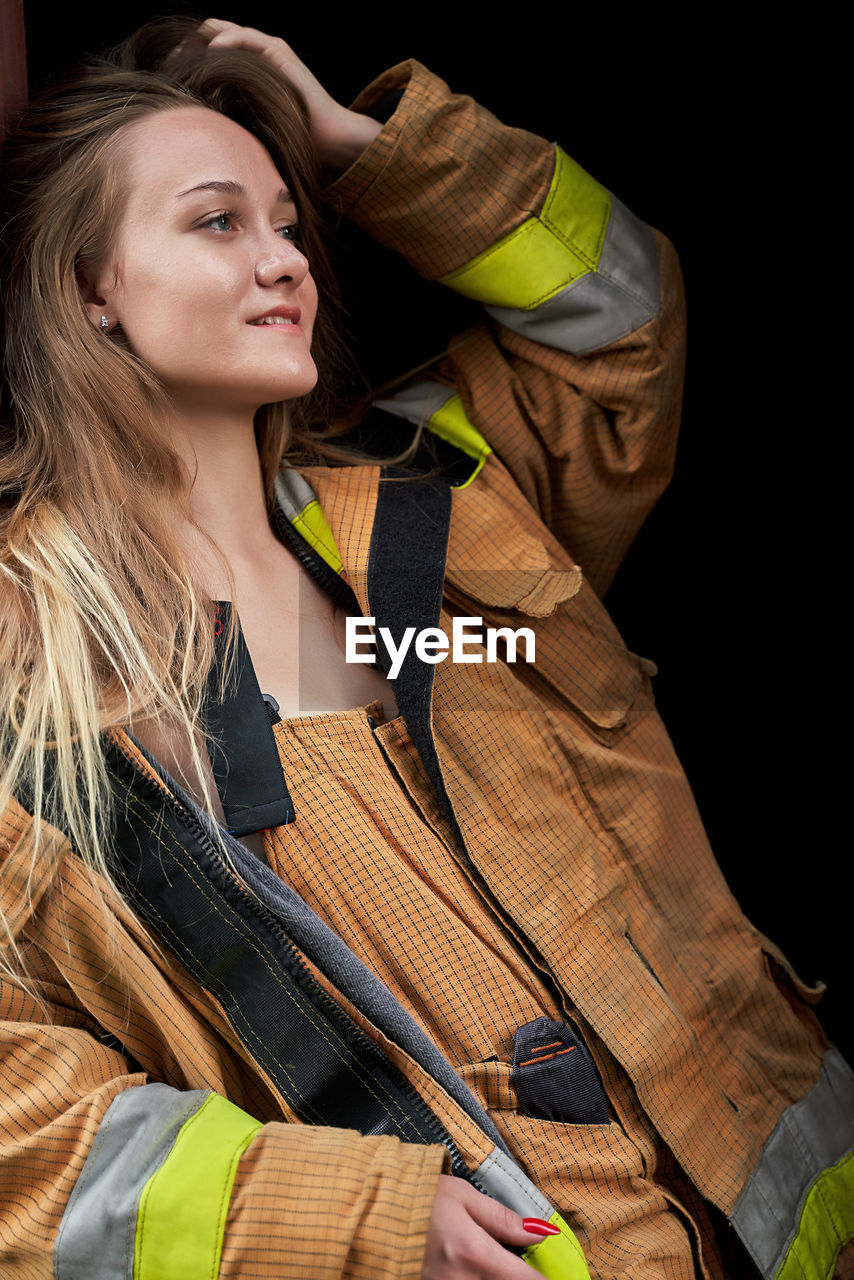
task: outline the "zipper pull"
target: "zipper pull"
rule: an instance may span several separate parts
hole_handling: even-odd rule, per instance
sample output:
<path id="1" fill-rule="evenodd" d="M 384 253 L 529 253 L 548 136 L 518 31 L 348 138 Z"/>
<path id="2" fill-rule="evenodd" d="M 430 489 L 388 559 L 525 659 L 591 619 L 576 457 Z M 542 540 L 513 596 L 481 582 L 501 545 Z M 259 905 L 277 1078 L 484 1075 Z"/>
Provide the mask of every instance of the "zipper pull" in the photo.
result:
<path id="1" fill-rule="evenodd" d="M 281 717 L 279 713 L 279 705 L 276 699 L 271 695 L 266 693 L 262 695 L 272 726 L 281 721 Z"/>

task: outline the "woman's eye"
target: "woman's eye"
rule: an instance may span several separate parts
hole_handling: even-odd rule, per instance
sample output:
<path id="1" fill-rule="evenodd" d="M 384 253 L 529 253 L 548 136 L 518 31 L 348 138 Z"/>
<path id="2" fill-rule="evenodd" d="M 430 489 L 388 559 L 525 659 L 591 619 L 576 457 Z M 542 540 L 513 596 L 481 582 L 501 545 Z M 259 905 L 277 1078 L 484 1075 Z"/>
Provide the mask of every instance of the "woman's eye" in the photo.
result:
<path id="1" fill-rule="evenodd" d="M 301 241 L 303 230 L 299 224 L 288 224 L 277 229 L 278 234 L 284 239 L 290 240 L 297 244 Z"/>
<path id="2" fill-rule="evenodd" d="M 227 232 L 233 229 L 233 223 L 234 215 L 226 211 L 224 211 L 207 220 L 203 225 L 205 228 L 209 228 L 219 232 Z"/>

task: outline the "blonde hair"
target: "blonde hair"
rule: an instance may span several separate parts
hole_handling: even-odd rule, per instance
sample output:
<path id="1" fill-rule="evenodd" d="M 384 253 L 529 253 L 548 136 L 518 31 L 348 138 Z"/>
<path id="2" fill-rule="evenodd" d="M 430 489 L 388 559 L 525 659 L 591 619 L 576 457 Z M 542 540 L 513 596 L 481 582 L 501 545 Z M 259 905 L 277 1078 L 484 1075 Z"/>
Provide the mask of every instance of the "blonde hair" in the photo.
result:
<path id="1" fill-rule="evenodd" d="M 77 276 L 106 259 L 123 210 L 121 138 L 126 127 L 153 113 L 197 104 L 221 112 L 247 128 L 266 146 L 297 203 L 306 251 L 321 294 L 313 351 L 320 375 L 317 392 L 298 403 L 267 405 L 256 416 L 256 436 L 269 495 L 286 446 L 322 455 L 325 447 L 316 427 L 331 418 L 329 390 L 337 367 L 336 294 L 318 223 L 319 171 L 302 100 L 263 59 L 245 51 L 193 51 L 158 59 L 151 50 L 172 51 L 193 28 L 180 19 L 158 25 L 154 40 L 134 38 L 117 55 L 56 86 L 31 103 L 5 147 L 3 158 L 9 202 L 4 222 L 5 372 L 0 423 L 0 815 L 23 788 L 35 813 L 32 872 L 43 873 L 45 821 L 61 828 L 90 870 L 109 882 L 110 787 L 101 735 L 135 718 L 156 718 L 188 739 L 198 765 L 198 719 L 213 654 L 212 605 L 198 590 L 174 531 L 176 509 L 187 511 L 188 477 L 164 431 L 166 396 L 156 377 L 122 339 L 102 336 L 86 317 Z M 0 914 L 0 972 L 21 980 L 25 966 L 5 919 Z"/>

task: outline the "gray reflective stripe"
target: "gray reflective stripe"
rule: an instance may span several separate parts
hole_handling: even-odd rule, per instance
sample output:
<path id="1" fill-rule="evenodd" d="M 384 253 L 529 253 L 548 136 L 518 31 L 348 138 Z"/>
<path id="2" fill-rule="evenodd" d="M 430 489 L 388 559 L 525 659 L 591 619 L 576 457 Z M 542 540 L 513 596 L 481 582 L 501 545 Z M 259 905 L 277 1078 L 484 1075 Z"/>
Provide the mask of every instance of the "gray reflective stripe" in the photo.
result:
<path id="1" fill-rule="evenodd" d="M 274 480 L 274 493 L 281 509 L 291 524 L 316 497 L 310 485 L 297 471 L 289 467 L 282 467 Z"/>
<path id="2" fill-rule="evenodd" d="M 495 1147 L 474 1173 L 474 1177 L 487 1193 L 506 1207 L 523 1216 L 536 1216 L 548 1221 L 555 1210 L 547 1199 L 508 1155 Z"/>
<path id="3" fill-rule="evenodd" d="M 801 1209 L 810 1185 L 823 1170 L 835 1164 L 854 1147 L 854 1074 L 836 1049 L 825 1053 L 819 1080 L 804 1098 L 786 1110 L 766 1143 L 759 1163 L 740 1196 L 730 1219 L 763 1275 L 769 1279 L 775 1275 L 798 1228 Z"/>
<path id="4" fill-rule="evenodd" d="M 167 1157 L 181 1128 L 209 1097 L 209 1091 L 179 1091 L 159 1083 L 131 1088 L 119 1094 L 107 1110 L 60 1223 L 53 1252 L 54 1280 L 133 1280 L 134 1252 L 138 1205 L 143 1188 Z"/>
<path id="5" fill-rule="evenodd" d="M 659 282 L 657 248 L 652 230 L 612 196 L 611 217 L 597 270 L 579 277 L 558 294 L 538 307 L 529 310 L 501 307 L 486 307 L 488 313 L 507 327 L 539 343 L 575 354 L 585 354 L 605 347 L 639 328 L 659 312 Z"/>
<path id="6" fill-rule="evenodd" d="M 374 406 L 403 418 L 415 425 L 426 424 L 435 413 L 456 394 L 454 389 L 433 381 L 427 380 L 416 384 L 403 390 L 392 397 L 381 399 L 374 402 Z"/>

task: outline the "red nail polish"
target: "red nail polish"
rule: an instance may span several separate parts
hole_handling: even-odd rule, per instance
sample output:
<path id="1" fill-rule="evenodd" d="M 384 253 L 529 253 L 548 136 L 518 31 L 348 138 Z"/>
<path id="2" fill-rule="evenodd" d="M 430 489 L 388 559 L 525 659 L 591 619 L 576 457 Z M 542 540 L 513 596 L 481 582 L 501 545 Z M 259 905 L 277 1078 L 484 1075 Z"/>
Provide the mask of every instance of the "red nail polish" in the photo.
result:
<path id="1" fill-rule="evenodd" d="M 537 1218 L 524 1218 L 523 1223 L 524 1229 L 531 1233 L 543 1236 L 560 1235 L 560 1228 L 541 1219 Z"/>

